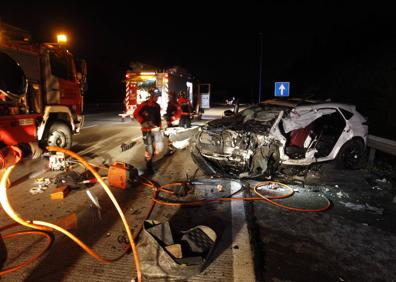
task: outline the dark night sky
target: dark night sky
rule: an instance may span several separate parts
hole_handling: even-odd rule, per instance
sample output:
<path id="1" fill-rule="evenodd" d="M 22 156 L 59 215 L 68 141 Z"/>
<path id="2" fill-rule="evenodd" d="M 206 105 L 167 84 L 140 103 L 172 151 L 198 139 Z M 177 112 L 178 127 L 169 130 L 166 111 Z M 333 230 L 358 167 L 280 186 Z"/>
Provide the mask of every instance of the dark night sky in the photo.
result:
<path id="1" fill-rule="evenodd" d="M 62 28 L 71 36 L 70 49 L 79 56 L 87 59 L 89 71 L 89 86 L 88 101 L 121 101 L 124 96 L 122 78 L 130 61 L 138 61 L 162 67 L 183 66 L 199 80 L 212 83 L 215 100 L 222 100 L 230 96 L 238 96 L 245 101 L 257 101 L 259 80 L 260 31 L 263 39 L 263 98 L 273 97 L 273 85 L 275 81 L 291 81 L 291 93 L 295 96 L 307 94 L 329 95 L 333 98 L 343 98 L 336 87 L 337 81 L 332 78 L 340 74 L 341 67 L 347 75 L 354 64 L 373 64 L 363 58 L 377 54 L 388 44 L 395 45 L 395 25 L 392 19 L 392 9 L 383 5 L 374 6 L 360 2 L 342 1 L 266 1 L 261 5 L 242 2 L 214 6 L 214 2 L 174 2 L 161 5 L 153 3 L 136 5 L 131 1 L 132 7 L 128 8 L 125 2 L 110 1 L 86 4 L 50 4 L 38 1 L 33 4 L 7 4 L 3 1 L 0 13 L 2 20 L 30 31 L 36 41 L 52 41 L 56 32 Z M 337 86 L 346 89 L 352 87 L 345 84 L 346 79 Z"/>

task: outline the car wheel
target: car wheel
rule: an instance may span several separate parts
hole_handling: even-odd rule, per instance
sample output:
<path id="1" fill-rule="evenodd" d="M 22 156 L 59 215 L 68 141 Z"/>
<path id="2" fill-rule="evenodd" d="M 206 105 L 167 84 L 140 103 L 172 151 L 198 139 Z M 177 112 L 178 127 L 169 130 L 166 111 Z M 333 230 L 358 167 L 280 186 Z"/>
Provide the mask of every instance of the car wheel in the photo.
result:
<path id="1" fill-rule="evenodd" d="M 364 146 L 362 142 L 358 140 L 350 140 L 342 146 L 338 154 L 337 159 L 337 168 L 355 169 L 359 169 L 361 166 L 364 154 Z"/>
<path id="2" fill-rule="evenodd" d="M 70 148 L 72 144 L 72 134 L 70 129 L 65 123 L 61 122 L 53 122 L 50 126 L 49 128 L 45 139 L 45 143 L 49 146 L 55 146 L 63 148 L 70 149 Z"/>

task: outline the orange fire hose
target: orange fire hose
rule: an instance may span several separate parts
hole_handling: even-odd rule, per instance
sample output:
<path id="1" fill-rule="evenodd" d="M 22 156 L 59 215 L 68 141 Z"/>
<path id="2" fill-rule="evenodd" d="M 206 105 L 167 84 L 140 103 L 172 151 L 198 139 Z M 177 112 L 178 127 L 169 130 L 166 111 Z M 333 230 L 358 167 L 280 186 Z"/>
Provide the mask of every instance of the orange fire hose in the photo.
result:
<path id="1" fill-rule="evenodd" d="M 259 191 L 258 193 L 257 188 L 262 186 L 266 186 L 270 184 L 275 184 L 279 185 L 286 186 L 291 189 L 291 188 L 284 184 L 277 182 L 267 181 L 265 182 L 260 182 L 255 185 L 253 189 L 256 194 L 264 200 L 276 206 L 287 209 L 292 211 L 301 212 L 321 212 L 325 211 L 330 208 L 331 204 L 331 202 L 325 197 L 323 197 L 326 201 L 327 202 L 325 206 L 321 208 L 317 209 L 308 209 L 292 207 L 281 204 L 276 202 L 270 199 L 274 199 L 273 197 L 269 197 L 262 195 Z"/>
<path id="2" fill-rule="evenodd" d="M 53 241 L 53 237 L 49 234 L 47 232 L 35 230 L 29 230 L 27 231 L 22 231 L 11 233 L 4 235 L 2 235 L 2 238 L 5 239 L 17 236 L 34 234 L 43 236 L 48 240 L 47 244 L 43 250 L 41 252 L 27 260 L 15 266 L 6 268 L 1 271 L 0 272 L 0 276 L 16 271 L 25 266 L 26 266 L 40 258 L 50 247 L 51 246 Z M 5 229 L 8 227 L 3 227 L 5 228 L 1 228 L 1 229 Z"/>
<path id="3" fill-rule="evenodd" d="M 294 193 L 293 189 L 287 185 L 279 182 L 268 181 L 264 182 L 260 182 L 255 185 L 253 191 L 260 197 L 245 197 L 235 198 L 227 197 L 223 198 L 207 199 L 184 202 L 173 202 L 165 201 L 161 200 L 156 197 L 152 197 L 154 202 L 162 205 L 171 206 L 197 206 L 206 204 L 214 202 L 239 201 L 266 201 L 276 206 L 289 210 L 299 212 L 319 212 L 326 211 L 331 205 L 330 201 L 325 197 L 321 197 L 326 200 L 326 204 L 324 207 L 317 209 L 308 209 L 292 207 L 281 204 L 272 200 L 275 199 L 283 199 L 292 196 Z M 283 195 L 275 196 L 265 196 L 258 192 L 257 188 L 261 186 L 270 185 L 279 185 L 287 188 L 290 192 Z M 179 186 L 184 185 L 184 183 L 176 182 L 164 185 L 157 188 L 150 183 L 144 183 L 147 187 L 151 188 L 155 188 L 159 191 L 162 191 L 169 194 L 174 194 L 173 191 L 166 189 L 169 187 Z"/>
<path id="4" fill-rule="evenodd" d="M 7 215 L 20 224 L 31 228 L 46 231 L 51 231 L 54 229 L 66 235 L 88 253 L 99 261 L 106 263 L 114 261 L 105 258 L 97 254 L 74 235 L 61 227 L 51 223 L 42 221 L 27 220 L 20 217 L 13 209 L 9 202 L 7 194 L 7 180 L 14 167 L 12 166 L 7 168 L 0 182 L 0 202 Z M 127 233 L 129 241 L 134 257 L 136 268 L 138 282 L 142 281 L 142 276 L 139 256 L 138 255 L 135 242 L 125 216 L 111 191 L 102 178 L 90 164 L 77 154 L 66 149 L 50 146 L 46 148 L 49 151 L 62 152 L 76 159 L 82 163 L 95 177 L 102 186 L 115 206 L 121 218 Z"/>

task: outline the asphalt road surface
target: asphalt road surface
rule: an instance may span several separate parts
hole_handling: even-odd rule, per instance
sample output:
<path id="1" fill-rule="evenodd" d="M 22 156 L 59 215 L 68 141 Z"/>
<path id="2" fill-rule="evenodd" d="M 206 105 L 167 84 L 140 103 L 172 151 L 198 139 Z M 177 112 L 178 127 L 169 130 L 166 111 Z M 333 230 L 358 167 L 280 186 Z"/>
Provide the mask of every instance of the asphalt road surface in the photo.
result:
<path id="1" fill-rule="evenodd" d="M 184 230 L 199 225 L 206 225 L 215 230 L 218 240 L 212 256 L 201 274 L 190 277 L 186 281 L 396 281 L 396 189 L 391 177 L 384 177 L 374 174 L 367 168 L 355 171 L 337 170 L 330 164 L 312 167 L 306 174 L 285 177 L 280 180 L 289 183 L 295 194 L 287 199 L 277 201 L 290 206 L 315 209 L 326 205 L 325 197 L 331 201 L 331 209 L 320 213 L 306 213 L 290 211 L 262 201 L 237 205 L 233 203 L 212 204 L 200 207 L 179 208 L 163 206 L 156 206 L 150 218 L 162 222 L 169 221 L 176 231 Z M 48 171 L 46 159 L 27 161 L 17 167 L 12 176 L 13 185 L 8 194 L 16 210 L 26 218 L 56 222 L 70 215 L 76 215 L 77 223 L 71 230 L 105 257 L 115 257 L 121 253 L 124 245 L 117 240 L 124 235 L 122 225 L 114 209 L 99 185 L 77 185 L 64 200 L 50 200 L 50 194 L 55 189 L 53 185 L 41 193 L 33 195 L 29 192 L 39 177 L 56 178 L 60 173 Z M 133 259 L 130 254 L 111 264 L 103 264 L 96 261 L 63 235 L 55 233 L 55 242 L 49 251 L 40 259 L 26 267 L 3 277 L 2 281 L 131 281 L 136 275 Z M 79 135 L 75 137 L 72 149 L 97 166 L 109 166 L 115 161 L 128 162 L 140 170 L 144 169 L 143 145 L 138 124 L 128 119 L 124 122 L 114 113 L 99 113 L 87 115 L 85 127 Z M 186 179 L 187 175 L 210 181 L 192 162 L 188 148 L 171 154 L 163 153 L 155 162 L 153 180 L 163 184 Z M 130 190 L 112 189 L 126 214 L 132 229 L 136 230 L 142 223 L 151 201 L 151 191 L 140 184 Z M 5 240 L 8 252 L 7 266 L 15 265 L 41 250 L 46 241 L 36 236 L 25 237 Z M 216 182 L 206 193 L 212 196 L 223 196 L 233 192 L 228 180 L 221 183 L 226 190 L 218 194 Z M 87 189 L 98 199 L 101 209 L 97 209 L 87 195 Z M 1 227 L 11 222 L 4 213 L 0 213 Z M 77 179 L 85 170 L 76 164 Z M 256 196 L 252 190 L 247 188 L 243 196 Z M 144 281 L 170 281 L 162 276 L 157 279 L 151 278 Z M 130 149 L 122 151 L 121 144 L 132 144 Z M 210 112 L 210 118 L 217 117 L 220 113 Z M 258 181 L 248 181 L 252 189 Z"/>

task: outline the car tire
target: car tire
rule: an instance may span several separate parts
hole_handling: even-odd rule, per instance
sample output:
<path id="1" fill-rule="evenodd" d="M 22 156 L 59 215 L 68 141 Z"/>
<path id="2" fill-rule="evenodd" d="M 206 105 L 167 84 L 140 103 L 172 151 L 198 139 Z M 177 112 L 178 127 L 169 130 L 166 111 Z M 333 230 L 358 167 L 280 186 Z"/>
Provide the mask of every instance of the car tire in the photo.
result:
<path id="1" fill-rule="evenodd" d="M 45 137 L 44 141 L 46 145 L 51 146 L 55 146 L 63 148 L 70 149 L 72 144 L 72 133 L 68 125 L 62 122 L 60 122 L 56 121 L 56 122 L 51 123 L 45 136 Z"/>
<path id="2" fill-rule="evenodd" d="M 364 155 L 364 144 L 359 140 L 353 139 L 344 144 L 341 148 L 337 156 L 336 163 L 337 168 L 346 169 L 357 169 L 361 168 Z"/>

